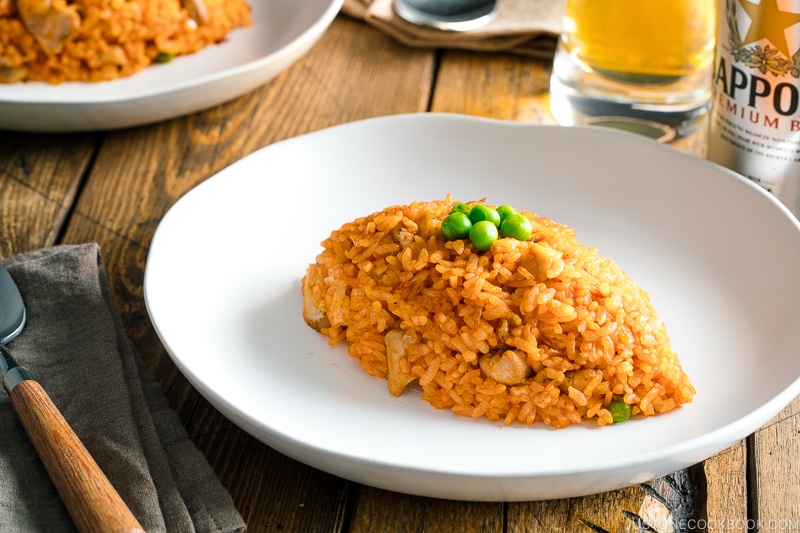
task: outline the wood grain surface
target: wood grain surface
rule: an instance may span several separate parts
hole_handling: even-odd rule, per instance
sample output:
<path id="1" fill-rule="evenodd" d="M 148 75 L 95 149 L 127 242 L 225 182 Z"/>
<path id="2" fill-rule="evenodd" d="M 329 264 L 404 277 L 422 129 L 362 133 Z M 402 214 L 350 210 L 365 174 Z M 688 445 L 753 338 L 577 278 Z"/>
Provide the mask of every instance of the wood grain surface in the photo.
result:
<path id="1" fill-rule="evenodd" d="M 160 219 L 182 195 L 223 168 L 262 147 L 301 134 L 370 117 L 423 111 L 458 113 L 526 123 L 554 123 L 548 112 L 549 62 L 509 55 L 406 48 L 366 24 L 340 16 L 307 55 L 271 82 L 235 100 L 209 110 L 157 124 L 121 130 L 77 135 L 42 135 L 0 132 L 0 253 L 3 257 L 57 243 L 99 242 L 114 297 L 129 336 L 194 440 L 232 495 L 251 532 L 577 532 L 774 531 L 800 529 L 799 468 L 792 459 L 800 452 L 797 400 L 755 434 L 698 465 L 647 484 L 581 498 L 536 502 L 482 503 L 440 500 L 399 494 L 356 484 L 298 463 L 265 446 L 229 422 L 195 391 L 171 362 L 153 330 L 144 305 L 142 285 L 149 244 Z M 675 142 L 673 147 L 702 157 L 705 153 L 705 133 Z M 281 176 L 268 176 L 278 184 Z"/>

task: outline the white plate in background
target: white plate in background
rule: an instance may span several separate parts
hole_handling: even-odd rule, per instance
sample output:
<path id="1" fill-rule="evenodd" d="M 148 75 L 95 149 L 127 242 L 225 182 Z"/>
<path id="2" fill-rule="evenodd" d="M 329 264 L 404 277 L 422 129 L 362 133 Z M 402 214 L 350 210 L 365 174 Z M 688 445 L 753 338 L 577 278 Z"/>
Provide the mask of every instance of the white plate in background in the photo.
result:
<path id="1" fill-rule="evenodd" d="M 201 110 L 223 103 L 255 89 L 275 77 L 305 54 L 319 39 L 334 19 L 344 0 L 250 0 L 253 22 L 251 26 L 232 30 L 222 43 L 209 46 L 194 54 L 178 57 L 165 64 L 152 65 L 129 77 L 106 82 L 89 83 L 69 82 L 54 85 L 43 82 L 28 82 L 0 85 L 0 129 L 37 132 L 70 132 L 121 128 L 161 121 Z"/>

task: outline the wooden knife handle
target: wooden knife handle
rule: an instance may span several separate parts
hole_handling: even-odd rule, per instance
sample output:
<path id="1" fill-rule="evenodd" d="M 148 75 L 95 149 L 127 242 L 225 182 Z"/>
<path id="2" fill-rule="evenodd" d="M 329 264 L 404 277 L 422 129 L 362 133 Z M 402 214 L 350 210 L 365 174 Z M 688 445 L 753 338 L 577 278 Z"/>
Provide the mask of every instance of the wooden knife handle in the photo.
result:
<path id="1" fill-rule="evenodd" d="M 59 494 L 79 531 L 83 533 L 133 533 L 144 532 L 142 527 L 39 383 L 33 380 L 25 380 L 13 387 L 10 397 L 14 408 Z"/>

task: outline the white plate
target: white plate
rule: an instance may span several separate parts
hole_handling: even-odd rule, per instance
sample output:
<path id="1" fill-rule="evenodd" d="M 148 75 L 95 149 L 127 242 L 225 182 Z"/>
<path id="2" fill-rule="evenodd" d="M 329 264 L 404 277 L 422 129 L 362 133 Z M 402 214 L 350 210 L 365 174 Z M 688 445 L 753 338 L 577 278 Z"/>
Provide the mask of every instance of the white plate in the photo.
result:
<path id="1" fill-rule="evenodd" d="M 55 85 L 39 82 L 0 84 L 0 129 L 40 132 L 70 132 L 128 127 L 169 119 L 218 105 L 246 93 L 269 81 L 304 55 L 318 41 L 338 12 L 344 0 L 251 0 L 253 25 L 233 30 L 222 44 L 210 46 L 195 54 L 179 57 L 166 64 L 153 65 L 130 77 L 102 83 L 64 83 Z"/>
<path id="2" fill-rule="evenodd" d="M 703 460 L 756 430 L 800 392 L 800 371 L 800 223 L 766 192 L 738 175 L 650 140 L 613 130 L 527 125 L 450 115 L 409 115 L 373 119 L 335 127 L 271 145 L 230 166 L 181 198 L 159 224 L 149 252 L 144 285 L 147 307 L 156 329 L 177 366 L 204 397 L 239 426 L 278 451 L 320 469 L 365 484 L 418 495 L 467 500 L 528 500 L 579 496 L 643 482 Z M 510 203 L 575 227 L 581 240 L 617 262 L 650 294 L 697 393 L 694 403 L 668 414 L 603 428 L 587 424 L 555 430 L 539 425 L 509 427 L 437 411 L 409 391 L 397 399 L 389 395 L 385 381 L 367 376 L 341 345 L 331 347 L 302 321 L 300 279 L 321 249 L 319 243 L 342 223 L 395 204 L 444 198 L 449 192 L 459 201 L 485 197 L 488 203 Z"/>

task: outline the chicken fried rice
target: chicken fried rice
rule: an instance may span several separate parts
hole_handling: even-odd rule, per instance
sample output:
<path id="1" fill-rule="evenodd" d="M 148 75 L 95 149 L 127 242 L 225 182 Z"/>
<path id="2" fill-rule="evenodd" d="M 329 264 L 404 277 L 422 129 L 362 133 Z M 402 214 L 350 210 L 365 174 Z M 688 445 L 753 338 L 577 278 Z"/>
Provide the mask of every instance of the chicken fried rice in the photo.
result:
<path id="1" fill-rule="evenodd" d="M 222 41 L 232 29 L 251 24 L 249 5 L 243 0 L 0 0 L 0 82 L 43 81 L 55 84 L 67 81 L 95 82 L 127 77 L 152 64 L 166 62 L 177 56 L 196 52 L 209 45 Z"/>
<path id="2" fill-rule="evenodd" d="M 303 278 L 304 320 L 334 343 L 346 342 L 350 353 L 369 374 L 385 379 L 393 396 L 415 389 L 432 406 L 469 417 L 530 425 L 537 421 L 558 428 L 590 420 L 601 427 L 634 416 L 663 414 L 691 401 L 695 391 L 670 344 L 665 324 L 658 316 L 648 296 L 614 262 L 599 255 L 598 250 L 580 244 L 573 229 L 529 212 L 520 212 L 533 224 L 529 239 L 521 240 L 499 236 L 486 251 L 479 251 L 468 238 L 445 239 L 441 224 L 456 204 L 449 199 L 391 207 L 341 226 L 322 243 L 323 249 Z"/>

